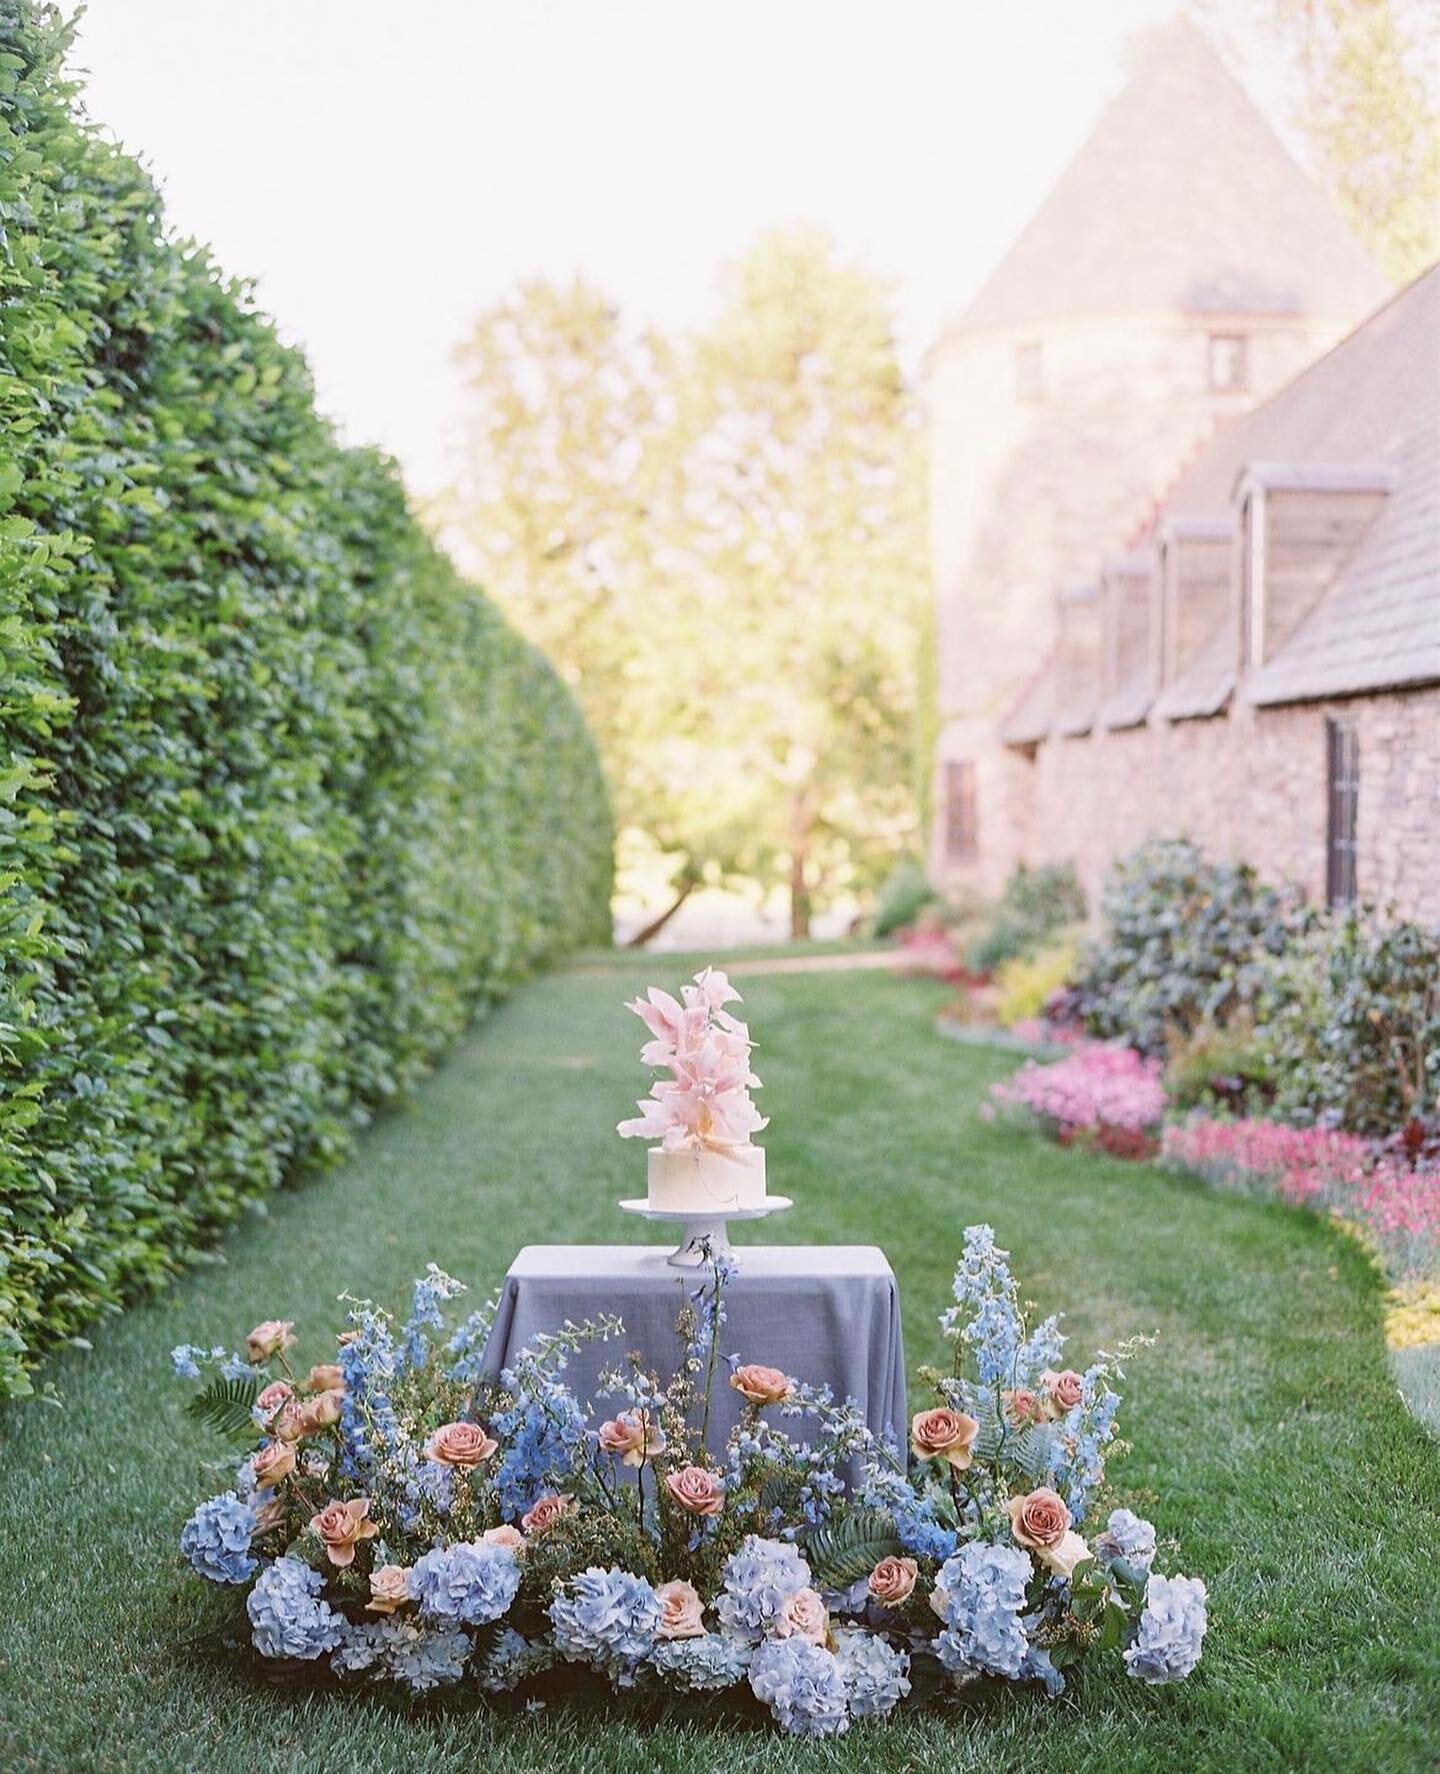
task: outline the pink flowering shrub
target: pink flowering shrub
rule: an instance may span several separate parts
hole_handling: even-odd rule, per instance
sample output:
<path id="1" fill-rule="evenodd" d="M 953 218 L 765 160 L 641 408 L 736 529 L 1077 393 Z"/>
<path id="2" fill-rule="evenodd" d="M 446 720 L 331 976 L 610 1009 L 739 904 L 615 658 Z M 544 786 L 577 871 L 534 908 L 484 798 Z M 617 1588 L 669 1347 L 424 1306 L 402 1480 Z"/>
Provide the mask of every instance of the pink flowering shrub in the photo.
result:
<path id="1" fill-rule="evenodd" d="M 1425 1157 L 1412 1165 L 1402 1157 L 1377 1151 L 1372 1143 L 1353 1134 L 1316 1128 L 1295 1128 L 1264 1120 L 1217 1121 L 1199 1115 L 1164 1130 L 1161 1159 L 1169 1166 L 1221 1186 L 1269 1192 L 1290 1203 L 1328 1210 L 1367 1233 L 1389 1272 L 1399 1281 L 1440 1272 L 1440 1161 Z"/>
<path id="2" fill-rule="evenodd" d="M 1028 1061 L 1012 1079 L 992 1087 L 991 1096 L 995 1103 L 1033 1118 L 1046 1133 L 1066 1144 L 1080 1139 L 1122 1156 L 1146 1156 L 1154 1150 L 1153 1134 L 1166 1106 L 1159 1064 L 1125 1046 L 1085 1042 L 1059 1062 L 1043 1065 Z"/>

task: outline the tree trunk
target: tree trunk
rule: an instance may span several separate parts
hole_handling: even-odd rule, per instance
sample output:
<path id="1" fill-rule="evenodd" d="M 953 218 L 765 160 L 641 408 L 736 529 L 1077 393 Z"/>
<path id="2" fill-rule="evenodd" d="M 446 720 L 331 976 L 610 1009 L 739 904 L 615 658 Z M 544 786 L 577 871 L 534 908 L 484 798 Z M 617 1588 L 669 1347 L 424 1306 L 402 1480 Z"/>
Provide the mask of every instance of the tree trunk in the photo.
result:
<path id="1" fill-rule="evenodd" d="M 633 949 L 643 947 L 658 935 L 689 898 L 698 884 L 698 879 L 688 874 L 682 878 L 675 898 L 667 908 L 632 937 L 626 946 Z"/>
<path id="2" fill-rule="evenodd" d="M 792 800 L 792 836 L 790 892 L 790 923 L 792 941 L 809 940 L 812 905 L 807 873 L 810 837 L 813 823 L 809 790 L 807 785 L 796 790 Z"/>

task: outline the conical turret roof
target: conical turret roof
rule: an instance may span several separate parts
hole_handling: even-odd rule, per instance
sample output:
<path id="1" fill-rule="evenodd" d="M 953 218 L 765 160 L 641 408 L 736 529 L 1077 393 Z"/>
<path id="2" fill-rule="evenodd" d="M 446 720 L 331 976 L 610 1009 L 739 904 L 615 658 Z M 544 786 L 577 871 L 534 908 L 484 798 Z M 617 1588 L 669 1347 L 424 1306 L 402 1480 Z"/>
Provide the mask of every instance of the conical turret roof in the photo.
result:
<path id="1" fill-rule="evenodd" d="M 1027 326 L 1055 316 L 1156 313 L 1295 314 L 1351 318 L 1371 310 L 1386 294 L 1385 281 L 1325 195 L 1302 171 L 1199 29 L 1182 19 L 1145 34 L 1132 75 L 1059 181 L 957 323 L 963 331 Z"/>

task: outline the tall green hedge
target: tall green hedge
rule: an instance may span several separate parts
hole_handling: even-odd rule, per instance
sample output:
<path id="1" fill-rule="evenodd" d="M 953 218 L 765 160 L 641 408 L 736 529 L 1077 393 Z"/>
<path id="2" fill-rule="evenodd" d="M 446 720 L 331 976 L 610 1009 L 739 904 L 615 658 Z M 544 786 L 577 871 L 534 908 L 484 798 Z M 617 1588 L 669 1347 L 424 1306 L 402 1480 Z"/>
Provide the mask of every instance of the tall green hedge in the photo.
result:
<path id="1" fill-rule="evenodd" d="M 307 366 L 201 250 L 166 236 L 156 189 L 140 166 L 93 132 L 63 67 L 69 27 L 38 0 L 0 0 L 0 1396 L 25 1393 L 36 1357 L 168 1276 L 244 1207 L 300 1167 L 336 1158 L 374 1106 L 406 1086 L 471 1016 L 544 958 L 608 930 L 611 820 L 594 749 L 572 699 L 550 669 L 452 569 L 410 516 L 393 466 L 372 453 L 342 448 L 316 412 Z"/>

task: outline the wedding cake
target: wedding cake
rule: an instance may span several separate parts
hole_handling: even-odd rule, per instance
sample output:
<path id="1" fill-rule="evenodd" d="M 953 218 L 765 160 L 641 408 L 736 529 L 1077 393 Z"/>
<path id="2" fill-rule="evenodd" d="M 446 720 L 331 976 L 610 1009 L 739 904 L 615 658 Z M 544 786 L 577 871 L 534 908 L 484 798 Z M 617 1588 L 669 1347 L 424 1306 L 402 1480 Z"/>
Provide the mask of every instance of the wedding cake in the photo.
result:
<path id="1" fill-rule="evenodd" d="M 722 971 L 706 967 L 677 999 L 658 987 L 626 1006 L 642 1019 L 651 1037 L 642 1050 L 643 1063 L 670 1073 L 653 1084 L 650 1096 L 637 1104 L 641 1114 L 617 1125 L 622 1136 L 656 1141 L 647 1155 L 647 1196 L 651 1208 L 675 1213 L 720 1214 L 762 1206 L 766 1199 L 765 1153 L 750 1137 L 768 1124 L 755 1108 L 750 1092 L 761 1085 L 750 1066 L 752 1045 L 747 1028 L 724 1007 L 741 999 Z"/>

